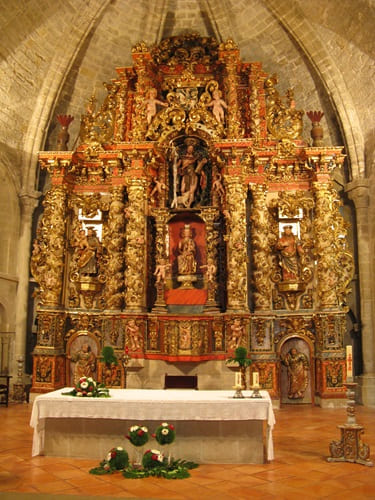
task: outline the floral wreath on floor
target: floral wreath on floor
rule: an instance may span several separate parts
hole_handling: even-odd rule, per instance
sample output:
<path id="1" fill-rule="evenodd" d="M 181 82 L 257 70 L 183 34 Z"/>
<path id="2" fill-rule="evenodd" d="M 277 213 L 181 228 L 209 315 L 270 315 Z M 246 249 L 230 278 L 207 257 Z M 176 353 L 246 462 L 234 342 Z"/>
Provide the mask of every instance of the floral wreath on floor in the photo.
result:
<path id="1" fill-rule="evenodd" d="M 109 391 L 104 384 L 99 384 L 91 377 L 82 376 L 77 382 L 74 387 L 72 391 L 61 394 L 65 395 L 81 397 L 110 397 Z"/>
<path id="2" fill-rule="evenodd" d="M 105 459 L 100 462 L 99 466 L 90 470 L 89 472 L 96 475 L 111 474 L 121 470 L 124 477 L 132 479 L 150 477 L 148 476 L 162 477 L 169 479 L 181 479 L 190 477 L 189 469 L 198 468 L 198 464 L 191 461 L 176 459 L 170 457 L 166 458 L 160 450 L 156 449 L 149 449 L 143 454 L 142 461 L 142 465 L 129 464 L 129 456 L 126 450 L 120 447 L 110 449 Z M 173 425 L 163 421 L 152 435 L 160 445 L 169 445 L 174 442 L 176 436 L 176 432 Z M 145 445 L 149 438 L 148 428 L 144 426 L 135 425 L 130 427 L 128 435 L 125 436 L 134 446 L 139 447 Z"/>

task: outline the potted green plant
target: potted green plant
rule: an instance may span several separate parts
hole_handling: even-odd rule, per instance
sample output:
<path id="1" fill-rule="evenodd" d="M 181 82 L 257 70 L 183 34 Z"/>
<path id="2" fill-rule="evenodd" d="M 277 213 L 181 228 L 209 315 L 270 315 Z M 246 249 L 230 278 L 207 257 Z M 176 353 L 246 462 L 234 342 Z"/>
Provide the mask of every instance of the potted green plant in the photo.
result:
<path id="1" fill-rule="evenodd" d="M 234 356 L 227 359 L 226 364 L 235 363 L 239 366 L 239 370 L 241 374 L 241 383 L 242 387 L 246 390 L 247 389 L 246 376 L 246 372 L 247 368 L 251 365 L 252 361 L 248 356 L 247 348 L 243 347 L 237 347 L 235 350 Z"/>

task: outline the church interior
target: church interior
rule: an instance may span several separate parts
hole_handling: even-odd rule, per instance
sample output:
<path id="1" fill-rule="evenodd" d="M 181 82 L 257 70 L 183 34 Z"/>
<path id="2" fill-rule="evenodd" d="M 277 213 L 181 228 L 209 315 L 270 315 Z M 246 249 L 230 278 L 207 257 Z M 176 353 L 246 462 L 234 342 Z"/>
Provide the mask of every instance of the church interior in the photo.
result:
<path id="1" fill-rule="evenodd" d="M 353 498 L 371 497 L 369 447 L 374 441 L 370 424 L 375 412 L 374 224 L 375 196 L 372 185 L 375 138 L 372 116 L 374 96 L 374 7 L 370 1 L 234 0 L 138 0 L 33 0 L 1 1 L 2 51 L 0 186 L 1 239 L 0 254 L 0 377 L 0 409 L 15 434 L 28 424 L 34 399 L 76 384 L 88 376 L 114 390 L 196 389 L 203 391 L 254 389 L 266 392 L 277 417 L 274 432 L 275 461 L 258 465 L 207 465 L 190 492 L 164 489 L 159 482 L 143 483 L 145 490 L 125 490 L 132 497 L 191 498 L 205 485 L 216 484 L 205 492 L 208 498 L 246 498 L 246 487 L 260 498 L 294 498 L 305 486 L 296 470 L 301 459 L 310 474 L 311 498 L 343 498 L 343 486 Z M 365 425 L 364 444 L 357 434 L 359 463 L 340 448 L 358 424 Z M 30 457 L 22 444 L 19 456 L 27 469 L 54 467 L 53 457 Z M 96 484 L 97 490 L 64 486 L 60 484 L 45 493 L 102 494 L 109 480 Z M 15 481 L 10 467 L 0 465 L 5 491 L 21 492 L 22 472 Z M 322 458 L 346 418 L 341 441 L 330 447 L 331 456 L 344 457 L 352 464 L 327 463 Z M 332 481 L 350 470 L 352 483 L 318 489 L 333 468 Z M 247 476 L 245 481 L 220 494 L 221 476 Z M 56 470 L 75 472 L 81 467 L 77 458 L 62 458 Z M 287 422 L 306 430 L 306 450 L 301 435 L 296 439 Z M 14 445 L 8 444 L 1 463 L 19 454 Z M 250 361 L 237 379 L 240 352 Z M 45 491 L 30 485 L 23 492 L 40 495 Z M 124 490 L 114 490 L 107 495 L 124 496 Z"/>

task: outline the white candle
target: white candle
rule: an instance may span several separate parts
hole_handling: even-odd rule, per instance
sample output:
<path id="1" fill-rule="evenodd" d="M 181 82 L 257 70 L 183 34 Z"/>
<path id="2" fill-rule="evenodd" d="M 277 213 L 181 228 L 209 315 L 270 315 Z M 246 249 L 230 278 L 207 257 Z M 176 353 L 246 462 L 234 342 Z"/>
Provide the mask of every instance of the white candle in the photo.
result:
<path id="1" fill-rule="evenodd" d="M 259 373 L 257 372 L 253 372 L 253 386 L 257 387 L 258 385 L 259 387 Z"/>
<path id="2" fill-rule="evenodd" d="M 352 360 L 353 362 L 352 353 L 352 347 L 351 345 L 347 345 L 346 348 L 346 376 L 347 380 L 353 378 L 353 367 Z"/>

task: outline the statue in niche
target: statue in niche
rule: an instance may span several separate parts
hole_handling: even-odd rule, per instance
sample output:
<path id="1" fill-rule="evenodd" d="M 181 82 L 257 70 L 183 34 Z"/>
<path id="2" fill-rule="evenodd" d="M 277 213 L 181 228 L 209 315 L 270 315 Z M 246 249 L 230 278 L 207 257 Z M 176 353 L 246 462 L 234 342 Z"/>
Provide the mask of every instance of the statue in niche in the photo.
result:
<path id="1" fill-rule="evenodd" d="M 86 342 L 81 345 L 80 350 L 70 356 L 71 362 L 75 363 L 74 370 L 74 384 L 77 383 L 80 378 L 84 376 L 89 377 L 94 377 L 95 372 L 96 368 L 96 356 L 92 351 L 90 345 Z"/>
<path id="2" fill-rule="evenodd" d="M 282 358 L 282 363 L 287 367 L 288 387 L 288 399 L 303 399 L 308 383 L 308 373 L 309 363 L 306 355 L 295 348 L 291 348 L 284 358 Z"/>
<path id="3" fill-rule="evenodd" d="M 87 236 L 84 229 L 80 229 L 74 245 L 77 258 L 78 269 L 81 276 L 96 276 L 98 273 L 98 255 L 102 252 L 102 247 L 94 228 L 91 227 L 87 229 Z"/>
<path id="4" fill-rule="evenodd" d="M 282 280 L 291 282 L 296 281 L 300 278 L 300 258 L 303 253 L 302 243 L 297 239 L 292 230 L 294 226 L 290 225 L 285 225 L 283 232 L 276 245 L 276 248 L 279 252 L 280 260 L 280 264 L 282 271 Z"/>
<path id="5" fill-rule="evenodd" d="M 197 265 L 196 258 L 196 245 L 192 237 L 192 231 L 189 224 L 186 224 L 182 231 L 181 239 L 178 245 L 178 250 L 179 254 L 177 258 L 178 266 L 178 274 L 183 275 L 195 274 Z"/>
<path id="6" fill-rule="evenodd" d="M 207 177 L 204 168 L 208 161 L 207 157 L 203 156 L 201 152 L 197 150 L 198 142 L 195 138 L 189 138 L 185 140 L 185 150 L 179 155 L 177 151 L 174 151 L 172 168 L 173 172 L 173 198 L 171 208 L 190 208 L 194 205 L 200 205 L 200 193 L 207 188 Z"/>

